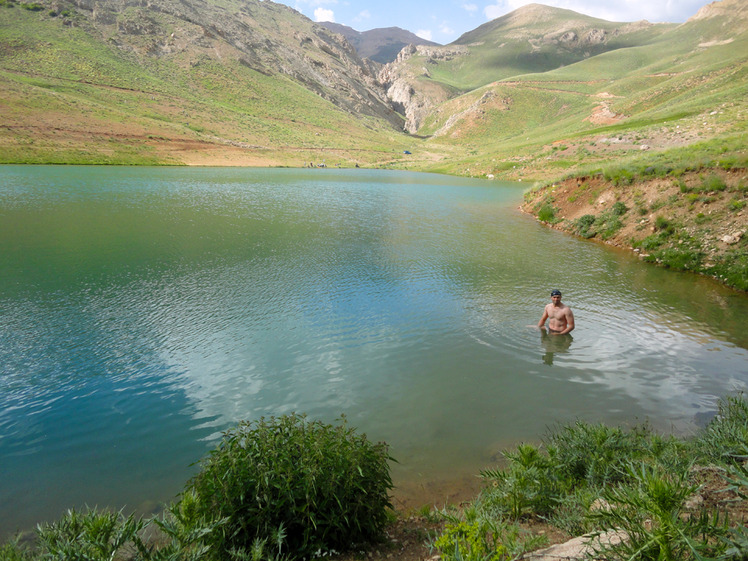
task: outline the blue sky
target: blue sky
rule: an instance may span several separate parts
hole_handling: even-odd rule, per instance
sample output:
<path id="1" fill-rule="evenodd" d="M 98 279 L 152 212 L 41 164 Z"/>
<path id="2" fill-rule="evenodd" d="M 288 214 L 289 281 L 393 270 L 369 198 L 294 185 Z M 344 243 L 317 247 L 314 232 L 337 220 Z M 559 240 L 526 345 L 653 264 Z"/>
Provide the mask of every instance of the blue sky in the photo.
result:
<path id="1" fill-rule="evenodd" d="M 444 45 L 455 40 L 462 34 L 531 2 L 531 0 L 306 0 L 282 0 L 284 4 L 288 5 L 315 21 L 332 21 L 349 26 L 359 31 L 392 26 L 406 29 L 422 37 Z M 654 22 L 683 22 L 694 14 L 710 0 L 541 0 L 537 3 L 573 10 L 577 12 L 611 21 L 625 22 L 645 19 Z"/>

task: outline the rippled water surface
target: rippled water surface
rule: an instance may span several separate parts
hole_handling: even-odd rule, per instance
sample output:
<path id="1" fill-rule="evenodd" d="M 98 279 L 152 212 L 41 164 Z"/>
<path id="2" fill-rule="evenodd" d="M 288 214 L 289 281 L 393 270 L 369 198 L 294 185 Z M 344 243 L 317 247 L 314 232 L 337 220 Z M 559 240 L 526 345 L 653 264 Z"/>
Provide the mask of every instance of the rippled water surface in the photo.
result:
<path id="1" fill-rule="evenodd" d="M 748 299 L 708 280 L 649 267 L 626 253 L 562 235 L 516 212 L 524 186 L 409 173 L 376 171 L 38 167 L 0 166 L 0 535 L 59 516 L 67 507 L 85 505 L 125 506 L 146 512 L 175 497 L 217 435 L 240 420 L 297 411 L 330 422 L 342 414 L 372 439 L 390 442 L 398 487 L 427 489 L 432 481 L 456 479 L 491 464 L 502 447 L 541 436 L 553 424 L 577 419 L 631 424 L 647 420 L 658 429 L 688 434 L 713 413 L 717 397 L 748 386 Z M 554 287 L 561 288 L 579 324 L 572 337 L 544 337 L 534 328 Z"/>

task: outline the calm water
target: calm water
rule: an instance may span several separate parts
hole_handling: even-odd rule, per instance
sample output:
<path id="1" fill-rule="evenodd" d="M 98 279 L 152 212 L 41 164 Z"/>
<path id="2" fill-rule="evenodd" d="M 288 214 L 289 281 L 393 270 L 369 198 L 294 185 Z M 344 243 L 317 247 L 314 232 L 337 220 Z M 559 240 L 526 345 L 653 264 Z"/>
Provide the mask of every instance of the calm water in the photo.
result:
<path id="1" fill-rule="evenodd" d="M 713 413 L 717 397 L 748 387 L 748 298 L 706 280 L 644 265 L 631 255 L 553 232 L 516 211 L 524 186 L 408 173 L 371 171 L 36 167 L 0 167 L 0 535 L 58 516 L 69 506 L 124 506 L 146 512 L 175 497 L 219 432 L 240 420 L 297 411 L 330 422 L 342 414 L 374 440 L 386 440 L 400 463 L 392 469 L 399 488 L 429 492 L 432 482 L 456 480 L 492 463 L 501 448 L 541 436 L 555 423 L 580 419 L 630 424 L 649 420 L 656 429 L 689 433 Z M 578 321 L 572 338 L 543 338 L 534 328 L 553 287 L 561 288 Z"/>

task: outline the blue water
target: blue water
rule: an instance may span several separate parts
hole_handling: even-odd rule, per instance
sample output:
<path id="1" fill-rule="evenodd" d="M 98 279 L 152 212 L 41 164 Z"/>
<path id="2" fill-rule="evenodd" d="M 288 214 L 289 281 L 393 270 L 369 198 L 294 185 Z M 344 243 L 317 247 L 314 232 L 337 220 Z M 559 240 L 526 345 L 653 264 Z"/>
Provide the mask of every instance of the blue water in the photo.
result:
<path id="1" fill-rule="evenodd" d="M 294 170 L 0 166 L 0 534 L 6 535 L 85 504 L 153 512 L 175 497 L 222 431 L 239 421 L 295 411 L 330 422 L 342 415 L 372 439 L 390 443 L 397 493 L 432 504 L 495 461 L 501 448 L 541 437 L 551 425 L 579 418 L 625 425 L 648 421 L 659 430 L 689 434 L 714 412 L 717 398 L 748 386 L 748 298 L 706 279 L 644 265 L 631 254 L 557 233 L 516 211 L 525 186 L 412 173 L 356 170 Z M 578 321 L 572 338 L 544 337 L 534 328 L 554 287 L 561 288 Z"/>

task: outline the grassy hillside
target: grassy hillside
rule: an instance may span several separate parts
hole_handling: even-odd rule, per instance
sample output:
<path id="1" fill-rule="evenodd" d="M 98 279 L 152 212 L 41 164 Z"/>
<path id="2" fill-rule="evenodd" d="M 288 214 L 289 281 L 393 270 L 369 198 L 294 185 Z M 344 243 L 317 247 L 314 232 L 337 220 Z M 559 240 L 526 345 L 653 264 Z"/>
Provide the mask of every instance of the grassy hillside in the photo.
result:
<path id="1" fill-rule="evenodd" d="M 3 121 L 0 125 L 0 162 L 81 163 L 182 163 L 186 159 L 211 161 L 211 153 L 215 153 L 219 163 L 263 163 L 275 165 L 303 165 L 312 162 L 371 165 L 397 157 L 409 143 L 408 138 L 396 132 L 385 120 L 363 114 L 357 118 L 284 74 L 259 71 L 246 61 L 247 55 L 223 41 L 217 45 L 224 51 L 216 55 L 210 47 L 176 50 L 172 56 L 148 56 L 155 50 L 153 34 L 130 34 L 130 44 L 123 46 L 121 36 L 114 34 L 105 41 L 79 12 L 56 13 L 51 7 L 28 9 L 19 4 L 6 2 L 0 8 L 0 90 L 3 94 Z M 183 23 L 159 14 L 149 14 L 149 20 L 159 32 Z M 136 20 L 129 8 L 120 15 L 119 27 Z M 177 31 L 183 35 L 206 33 L 195 26 Z"/>
<path id="2" fill-rule="evenodd" d="M 401 134 L 402 120 L 380 97 L 373 71 L 342 38 L 284 6 L 255 0 L 196 0 L 192 3 L 159 0 L 158 11 L 124 0 L 112 0 L 110 10 L 89 11 L 85 0 L 30 3 L 0 0 L 0 82 L 4 118 L 0 126 L 0 162 L 217 164 L 224 165 L 354 165 L 404 168 L 529 181 L 551 179 L 574 173 L 587 174 L 628 159 L 710 139 L 731 139 L 744 134 L 748 40 L 745 11 L 738 0 L 724 0 L 717 5 L 727 7 L 679 26 L 612 23 L 557 9 L 532 4 L 478 28 L 448 47 L 426 47 L 388 68 L 409 103 L 417 108 L 418 136 Z"/>
<path id="3" fill-rule="evenodd" d="M 665 29 L 658 37 L 648 37 L 646 44 L 609 51 L 551 71 L 518 75 L 497 81 L 445 102 L 424 121 L 419 133 L 433 136 L 439 143 L 458 144 L 468 147 L 468 154 L 458 161 L 450 160 L 432 168 L 443 172 L 476 175 L 492 174 L 514 179 L 535 180 L 578 171 L 586 173 L 596 166 L 640 154 L 642 150 L 662 150 L 703 139 L 740 136 L 745 132 L 745 101 L 748 97 L 748 61 L 741 53 L 748 52 L 748 35 L 740 21 L 729 22 L 719 16 Z"/>

